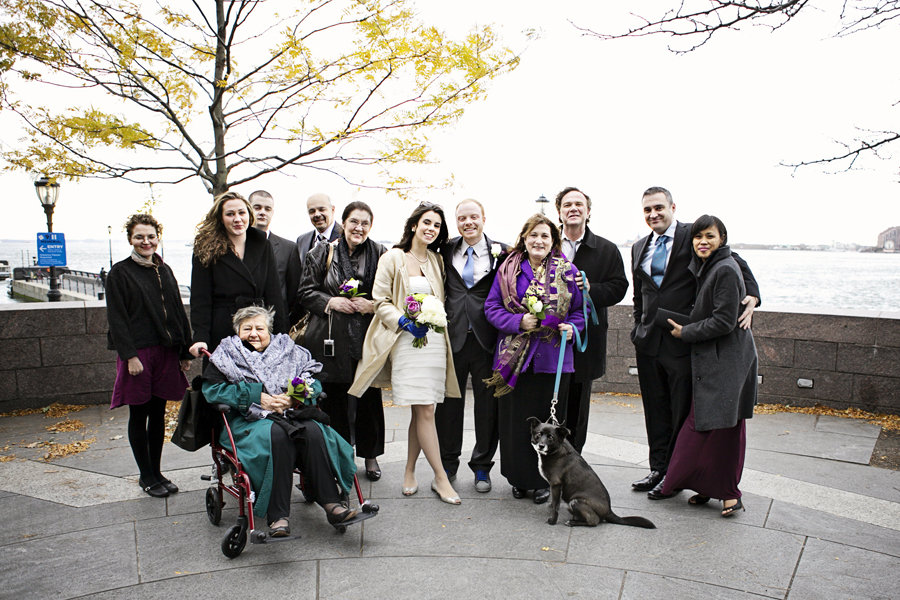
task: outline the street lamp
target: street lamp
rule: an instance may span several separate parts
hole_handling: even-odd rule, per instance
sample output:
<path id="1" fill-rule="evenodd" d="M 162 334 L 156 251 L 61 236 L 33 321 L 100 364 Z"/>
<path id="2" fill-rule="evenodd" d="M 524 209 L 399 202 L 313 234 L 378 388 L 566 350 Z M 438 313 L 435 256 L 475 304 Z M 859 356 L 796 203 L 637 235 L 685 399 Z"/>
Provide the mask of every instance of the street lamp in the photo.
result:
<path id="1" fill-rule="evenodd" d="M 47 219 L 47 228 L 48 232 L 52 233 L 52 215 L 58 198 L 60 184 L 49 179 L 46 175 L 42 175 L 34 184 L 38 198 L 42 205 Z M 50 288 L 47 295 L 49 302 L 58 302 L 61 297 L 55 266 L 50 266 Z"/>
<path id="2" fill-rule="evenodd" d="M 535 201 L 538 205 L 540 210 L 540 214 L 545 215 L 545 207 L 549 202 L 545 195 L 541 194 Z"/>
<path id="3" fill-rule="evenodd" d="M 113 265 L 112 250 L 111 245 L 112 229 L 111 225 L 108 226 L 109 246 L 109 264 L 111 270 Z"/>

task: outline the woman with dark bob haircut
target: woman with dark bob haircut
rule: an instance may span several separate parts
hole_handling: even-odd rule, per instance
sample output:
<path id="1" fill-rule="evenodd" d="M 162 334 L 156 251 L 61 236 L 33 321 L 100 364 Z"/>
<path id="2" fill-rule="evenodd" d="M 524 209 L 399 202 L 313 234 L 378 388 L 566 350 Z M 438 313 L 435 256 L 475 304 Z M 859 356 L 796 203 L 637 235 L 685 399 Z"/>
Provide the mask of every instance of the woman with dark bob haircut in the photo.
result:
<path id="1" fill-rule="evenodd" d="M 364 202 L 356 201 L 346 205 L 342 215 L 342 236 L 329 244 L 319 244 L 307 255 L 298 293 L 299 299 L 311 316 L 303 341 L 315 359 L 323 364 L 323 386 L 326 398 L 320 402 L 321 408 L 330 416 L 332 427 L 349 443 L 356 445 L 357 455 L 365 459 L 366 477 L 376 482 L 382 475 L 376 458 L 384 453 L 384 415 L 381 390 L 371 386 L 358 398 L 348 395 L 357 365 L 362 356 L 363 340 L 374 315 L 372 291 L 379 259 L 386 251 L 384 246 L 368 238 L 374 217 L 371 208 Z"/>
<path id="2" fill-rule="evenodd" d="M 150 214 L 134 214 L 129 217 L 124 226 L 132 251 L 129 257 L 113 265 L 106 279 L 106 295 L 109 347 L 117 352 L 117 374 L 111 401 L 111 408 L 129 405 L 128 439 L 140 473 L 139 485 L 149 496 L 164 497 L 178 491 L 178 487 L 161 474 L 160 466 L 165 428 L 164 417 L 167 400 L 181 399 L 188 385 L 183 372 L 189 369 L 191 356 L 188 351 L 191 341 L 190 327 L 181 298 L 178 284 L 171 269 L 156 252 L 163 227 Z"/>
<path id="3" fill-rule="evenodd" d="M 698 291 L 693 310 L 687 319 L 669 319 L 671 334 L 692 345 L 691 358 L 693 397 L 690 413 L 679 432 L 662 489 L 662 494 L 672 494 L 678 489 L 691 489 L 699 492 L 688 500 L 691 505 L 705 504 L 712 498 L 723 499 L 722 517 L 728 517 L 744 509 L 738 487 L 742 473 L 746 442 L 745 420 L 752 417 L 757 398 L 757 354 L 752 332 L 737 325 L 743 299 L 746 294 L 742 273 L 727 244 L 727 232 L 723 221 L 711 215 L 703 215 L 692 224 L 691 233 L 694 254 L 689 269 L 698 281 Z"/>
<path id="4" fill-rule="evenodd" d="M 431 489 L 445 502 L 455 505 L 461 503 L 442 465 L 434 417 L 435 405 L 447 397 L 460 397 L 447 329 L 439 333 L 408 318 L 405 313 L 408 297 L 417 293 L 433 296 L 422 301 L 422 309 L 436 298 L 441 309 L 445 300 L 443 260 L 436 252 L 449 237 L 442 207 L 424 202 L 417 206 L 405 223 L 401 241 L 380 258 L 371 295 L 375 305 L 375 317 L 367 330 L 363 346 L 363 356 L 357 367 L 355 379 L 349 391 L 350 395 L 361 396 L 369 386 L 392 388 L 392 399 L 395 404 L 411 407 L 412 416 L 409 427 L 407 459 L 402 490 L 403 495 L 412 495 L 418 491 L 415 468 L 419 453 L 423 452 L 434 473 Z"/>
<path id="5" fill-rule="evenodd" d="M 198 356 L 202 347 L 212 352 L 222 339 L 232 334 L 231 318 L 237 309 L 252 305 L 274 307 L 274 333 L 288 332 L 288 318 L 280 285 L 273 251 L 265 233 L 253 227 L 255 217 L 249 202 L 237 192 L 229 191 L 217 196 L 210 210 L 198 226 L 193 248 L 191 295 L 191 318 L 195 342 L 190 350 L 194 356 Z"/>
<path id="6" fill-rule="evenodd" d="M 577 271 L 562 253 L 559 229 L 545 216 L 536 213 L 525 222 L 513 251 L 499 268 L 484 307 L 487 321 L 498 330 L 498 340 L 494 358 L 493 376 L 484 383 L 493 387 L 498 403 L 501 462 L 501 471 L 510 484 L 514 498 L 522 498 L 532 489 L 535 504 L 546 503 L 550 495 L 548 485 L 539 472 L 537 457 L 531 444 L 529 416 L 545 420 L 549 418 L 561 341 L 561 332 L 567 331 L 558 398 L 566 398 L 574 357 L 573 343 L 574 329 L 583 330 L 585 325 L 582 309 L 582 294 L 575 281 Z M 562 423 L 566 417 L 566 401 L 556 406 L 556 417 Z"/>

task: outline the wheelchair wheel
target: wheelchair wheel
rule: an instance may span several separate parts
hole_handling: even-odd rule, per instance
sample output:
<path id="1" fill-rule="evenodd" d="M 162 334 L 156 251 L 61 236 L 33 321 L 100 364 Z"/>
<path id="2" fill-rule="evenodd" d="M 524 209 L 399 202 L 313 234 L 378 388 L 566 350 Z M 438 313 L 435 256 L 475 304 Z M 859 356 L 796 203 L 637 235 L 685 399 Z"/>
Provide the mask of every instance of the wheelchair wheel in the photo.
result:
<path id="1" fill-rule="evenodd" d="M 211 487 L 207 489 L 206 496 L 206 509 L 208 518 L 212 525 L 218 526 L 221 520 L 223 503 L 222 503 L 216 490 Z"/>
<path id="2" fill-rule="evenodd" d="M 224 555 L 229 558 L 235 558 L 241 554 L 246 544 L 247 538 L 247 530 L 239 525 L 233 525 L 228 531 L 221 545 L 221 549 Z"/>

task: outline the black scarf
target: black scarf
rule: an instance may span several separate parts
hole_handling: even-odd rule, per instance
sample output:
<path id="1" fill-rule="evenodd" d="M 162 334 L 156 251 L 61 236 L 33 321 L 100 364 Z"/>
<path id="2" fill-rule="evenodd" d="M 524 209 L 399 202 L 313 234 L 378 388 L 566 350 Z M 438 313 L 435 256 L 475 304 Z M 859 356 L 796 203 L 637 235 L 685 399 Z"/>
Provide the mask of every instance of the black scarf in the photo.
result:
<path id="1" fill-rule="evenodd" d="M 336 262 L 340 280 L 339 285 L 351 278 L 357 278 L 360 282 L 358 290 L 365 293 L 368 300 L 372 299 L 371 293 L 377 268 L 378 259 L 375 243 L 368 239 L 356 249 L 354 253 L 365 252 L 361 258 L 365 262 L 363 276 L 359 277 L 350 260 L 349 247 L 344 236 L 341 236 L 337 248 L 337 258 Z M 349 332 L 352 340 L 357 340 L 361 343 L 350 343 L 349 350 L 351 357 L 355 360 L 360 360 L 362 352 L 361 342 L 364 336 L 363 325 L 363 315 L 356 313 L 349 316 L 348 322 Z"/>

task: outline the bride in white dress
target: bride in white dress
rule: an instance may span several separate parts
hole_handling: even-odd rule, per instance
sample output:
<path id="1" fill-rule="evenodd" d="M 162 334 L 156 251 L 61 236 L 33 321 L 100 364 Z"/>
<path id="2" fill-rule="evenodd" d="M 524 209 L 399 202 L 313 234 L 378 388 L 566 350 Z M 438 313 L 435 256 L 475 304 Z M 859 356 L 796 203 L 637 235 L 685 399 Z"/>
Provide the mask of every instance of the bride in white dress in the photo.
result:
<path id="1" fill-rule="evenodd" d="M 415 468 L 418 457 L 423 452 L 434 473 L 431 489 L 445 502 L 460 505 L 460 499 L 452 486 L 442 465 L 434 417 L 436 403 L 443 402 L 444 397 L 460 397 L 447 333 L 438 333 L 417 324 L 404 316 L 406 296 L 415 293 L 432 294 L 444 303 L 443 260 L 435 251 L 448 239 L 448 232 L 442 208 L 428 203 L 421 203 L 406 222 L 402 239 L 395 247 L 382 256 L 376 273 L 372 298 L 375 303 L 375 316 L 366 334 L 362 357 L 349 393 L 363 392 L 369 385 L 392 388 L 393 403 L 410 407 L 411 417 L 408 433 L 408 450 L 402 491 L 405 496 L 418 492 Z M 413 340 L 425 336 L 427 343 L 423 348 L 414 348 Z"/>

